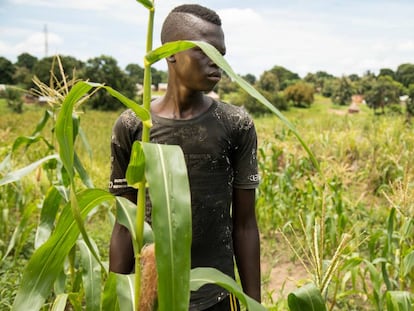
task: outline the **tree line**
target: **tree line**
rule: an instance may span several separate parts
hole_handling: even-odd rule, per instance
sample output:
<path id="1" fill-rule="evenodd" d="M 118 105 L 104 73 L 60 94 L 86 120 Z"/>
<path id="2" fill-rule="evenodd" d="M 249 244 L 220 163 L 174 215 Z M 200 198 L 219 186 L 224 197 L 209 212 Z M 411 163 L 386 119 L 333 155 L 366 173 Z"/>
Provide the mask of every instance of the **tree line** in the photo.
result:
<path id="1" fill-rule="evenodd" d="M 399 106 L 401 96 L 405 95 L 407 99 L 407 112 L 414 115 L 414 64 L 405 63 L 400 65 L 394 70 L 387 68 L 382 68 L 377 75 L 368 71 L 361 76 L 354 74 L 337 77 L 324 71 L 309 73 L 302 78 L 297 74 L 281 66 L 277 66 L 265 71 L 258 78 L 251 73 L 242 77 L 253 85 L 279 110 L 287 110 L 291 106 L 307 108 L 312 104 L 316 93 L 332 99 L 333 103 L 340 105 L 350 105 L 352 95 L 358 94 L 362 96 L 369 107 L 384 113 L 385 107 Z M 123 69 L 119 66 L 117 60 L 110 56 L 102 55 L 83 62 L 71 56 L 59 56 L 67 79 L 82 79 L 106 84 L 121 92 L 126 96 L 140 102 L 137 85 L 143 83 L 144 68 L 138 64 L 130 63 Z M 53 66 L 55 56 L 40 59 L 28 53 L 22 53 L 17 57 L 17 61 L 13 63 L 5 57 L 0 57 L 0 84 L 13 85 L 25 90 L 29 90 L 37 87 L 32 78 L 37 77 L 39 81 L 47 85 L 51 82 L 51 70 L 58 81 L 63 79 L 59 66 Z M 223 100 L 238 105 L 243 105 L 251 114 L 259 114 L 266 113 L 267 109 L 249 96 L 224 74 L 215 90 Z M 92 109 L 109 110 L 121 109 L 122 105 L 104 92 L 98 92 L 87 102 Z M 152 68 L 152 81 L 156 89 L 159 83 L 167 82 L 167 72 Z"/>

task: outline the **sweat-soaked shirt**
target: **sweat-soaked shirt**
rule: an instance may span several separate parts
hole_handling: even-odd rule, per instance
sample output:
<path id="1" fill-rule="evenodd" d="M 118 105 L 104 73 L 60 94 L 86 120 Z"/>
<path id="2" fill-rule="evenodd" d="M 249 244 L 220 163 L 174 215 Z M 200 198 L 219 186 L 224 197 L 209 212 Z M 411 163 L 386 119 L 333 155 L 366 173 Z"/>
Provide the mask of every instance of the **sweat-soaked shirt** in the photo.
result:
<path id="1" fill-rule="evenodd" d="M 187 167 L 191 194 L 192 216 L 192 232 L 191 267 L 213 267 L 234 278 L 234 271 L 231 209 L 233 188 L 250 189 L 256 188 L 259 182 L 257 164 L 257 138 L 253 121 L 244 109 L 232 105 L 214 101 L 207 111 L 192 119 L 184 120 L 177 120 L 164 118 L 152 115 L 153 126 L 150 131 L 150 141 L 159 144 L 179 145 L 183 151 Z M 127 193 L 136 193 L 136 189 L 128 187 L 125 177 L 130 158 L 131 149 L 134 141 L 141 139 L 142 124 L 132 110 L 127 110 L 120 115 L 114 126 L 111 145 L 111 172 L 109 190 L 115 195 L 123 195 Z M 190 310 L 202 310 L 211 306 L 225 298 L 228 294 L 224 289 L 218 286 L 209 284 L 204 286 L 197 291 L 191 293 Z M 151 207 L 149 203 L 146 213 L 146 220 L 150 223 Z"/>

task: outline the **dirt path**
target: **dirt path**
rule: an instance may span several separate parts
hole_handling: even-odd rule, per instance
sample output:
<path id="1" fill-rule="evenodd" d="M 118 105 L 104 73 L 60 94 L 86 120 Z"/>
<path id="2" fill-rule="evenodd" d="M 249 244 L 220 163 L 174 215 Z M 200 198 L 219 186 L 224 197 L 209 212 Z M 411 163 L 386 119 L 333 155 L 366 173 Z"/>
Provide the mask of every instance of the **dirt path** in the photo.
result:
<path id="1" fill-rule="evenodd" d="M 263 282 L 264 284 L 263 289 L 264 299 L 269 300 L 276 301 L 282 298 L 287 299 L 288 294 L 308 281 L 310 277 L 301 263 L 297 259 L 285 240 L 282 238 L 275 242 L 266 242 L 262 254 L 262 263 L 261 265 Z"/>

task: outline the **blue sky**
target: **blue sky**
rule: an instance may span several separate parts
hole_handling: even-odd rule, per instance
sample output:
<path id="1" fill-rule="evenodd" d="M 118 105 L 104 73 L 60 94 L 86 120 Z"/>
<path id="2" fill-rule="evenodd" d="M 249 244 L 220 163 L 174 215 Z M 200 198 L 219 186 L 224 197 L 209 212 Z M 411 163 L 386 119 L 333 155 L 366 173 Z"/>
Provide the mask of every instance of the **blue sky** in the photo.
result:
<path id="1" fill-rule="evenodd" d="M 369 70 L 376 72 L 381 68 L 395 69 L 402 63 L 414 63 L 414 1 L 410 0 L 346 0 L 257 0 L 253 1 L 239 0 L 200 0 L 196 2 L 216 10 L 222 18 L 227 47 L 227 59 L 237 73 L 244 74 L 251 73 L 257 76 L 279 64 L 303 77 L 309 72 L 321 70 L 338 76 L 355 73 L 360 75 Z M 14 62 L 19 54 L 27 52 L 40 58 L 46 56 L 44 28 L 47 24 L 48 56 L 56 54 L 70 55 L 82 60 L 102 55 L 112 55 L 123 69 L 128 63 L 142 63 L 145 47 L 145 36 L 147 20 L 147 10 L 134 0 L 0 0 L 0 55 Z M 154 47 L 159 45 L 159 33 L 162 21 L 170 10 L 177 5 L 196 1 L 156 0 Z M 164 61 L 154 66 L 165 71 Z"/>

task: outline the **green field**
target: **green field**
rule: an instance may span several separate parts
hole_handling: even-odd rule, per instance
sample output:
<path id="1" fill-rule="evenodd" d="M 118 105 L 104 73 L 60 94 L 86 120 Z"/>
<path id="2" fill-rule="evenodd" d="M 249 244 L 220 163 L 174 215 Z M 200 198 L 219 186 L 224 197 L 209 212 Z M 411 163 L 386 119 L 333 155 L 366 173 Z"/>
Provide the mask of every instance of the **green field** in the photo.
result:
<path id="1" fill-rule="evenodd" d="M 329 99 L 318 97 L 310 109 L 292 109 L 284 114 L 296 127 L 298 132 L 315 156 L 320 166 L 319 172 L 295 136 L 274 116 L 255 117 L 259 141 L 259 161 L 262 180 L 257 196 L 257 213 L 262 239 L 262 261 L 263 303 L 269 310 L 287 310 L 287 294 L 309 281 L 321 284 L 330 264 L 335 264 L 326 294 L 327 305 L 333 310 L 392 310 L 386 308 L 387 293 L 402 292 L 412 296 L 414 289 L 414 156 L 414 129 L 406 124 L 404 116 L 394 115 L 375 116 L 366 106 L 357 114 L 348 114 L 346 108 L 333 106 Z M 40 212 L 38 207 L 49 185 L 47 170 L 38 169 L 18 182 L 0 187 L 0 225 L 0 253 L 2 260 L 0 268 L 0 310 L 7 310 L 13 302 L 24 266 L 33 251 L 34 236 Z M 109 173 L 111 127 L 120 112 L 86 111 L 80 115 L 81 125 L 92 152 L 80 141 L 76 141 L 79 154 L 96 188 L 106 189 Z M 17 137 L 31 135 L 45 110 L 27 105 L 22 115 L 9 112 L 4 101 L 0 101 L 0 160 L 5 158 Z M 104 209 L 88 219 L 87 230 L 97 243 L 102 257 L 107 260 L 111 224 Z M 47 145 L 42 139 L 27 148 L 21 147 L 16 150 L 9 165 L 0 168 L 0 175 L 35 161 L 48 152 Z M 14 230 L 26 216 L 27 209 L 33 210 L 24 223 L 24 228 L 13 235 Z M 42 133 L 46 141 L 53 141 L 51 133 L 53 128 L 49 125 Z M 7 257 L 3 258 L 12 239 L 14 239 L 13 248 Z M 318 259 L 326 270 L 318 271 Z"/>

